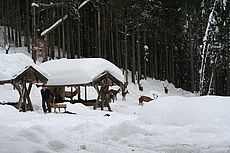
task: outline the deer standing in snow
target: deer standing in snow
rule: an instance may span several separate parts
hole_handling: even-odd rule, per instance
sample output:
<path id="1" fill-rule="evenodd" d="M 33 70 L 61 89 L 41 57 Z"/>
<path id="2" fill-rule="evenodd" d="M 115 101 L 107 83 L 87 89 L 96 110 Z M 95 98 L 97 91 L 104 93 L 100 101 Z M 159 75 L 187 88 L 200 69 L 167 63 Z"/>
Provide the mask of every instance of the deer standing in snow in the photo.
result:
<path id="1" fill-rule="evenodd" d="M 72 92 L 70 91 L 65 91 L 65 97 L 67 98 L 71 98 L 69 99 L 73 100 L 73 97 L 77 95 L 77 93 L 78 95 L 80 91 L 79 90 L 76 86 L 75 89 L 76 90 Z"/>
<path id="2" fill-rule="evenodd" d="M 169 84 L 168 83 L 166 87 L 163 83 L 165 93 L 168 94 L 168 88 Z"/>
<path id="3" fill-rule="evenodd" d="M 122 100 L 126 100 L 126 95 L 129 94 L 128 87 L 128 83 L 126 82 L 122 87 Z"/>
<path id="4" fill-rule="evenodd" d="M 142 105 L 143 107 L 144 102 L 149 102 L 153 100 L 158 98 L 158 95 L 154 94 L 153 93 L 153 98 L 146 96 L 140 96 L 139 99 L 139 105 Z"/>
<path id="5" fill-rule="evenodd" d="M 113 101 L 114 103 L 114 100 L 117 100 L 117 95 L 120 91 L 120 87 L 118 90 L 112 89 L 108 90 L 107 93 L 107 95 L 108 93 Z"/>

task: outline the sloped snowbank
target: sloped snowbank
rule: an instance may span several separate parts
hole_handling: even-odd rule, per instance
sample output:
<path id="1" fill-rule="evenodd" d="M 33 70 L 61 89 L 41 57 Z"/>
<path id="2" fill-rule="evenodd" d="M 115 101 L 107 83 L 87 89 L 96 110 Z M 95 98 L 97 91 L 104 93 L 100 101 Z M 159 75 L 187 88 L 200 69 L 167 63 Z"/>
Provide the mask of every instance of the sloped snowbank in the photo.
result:
<path id="1" fill-rule="evenodd" d="M 230 126 L 230 110 L 229 112 L 230 104 L 230 97 L 207 96 L 203 97 L 193 97 L 193 98 L 174 96 L 169 97 L 165 97 L 154 101 L 154 102 L 146 104 L 146 105 L 143 109 L 142 113 L 139 118 L 144 122 L 156 125 L 173 125 L 177 126 L 196 125 L 211 125 L 226 126 Z"/>
<path id="2" fill-rule="evenodd" d="M 137 119 L 121 122 L 121 123 L 111 127 L 99 135 L 96 139 L 127 146 L 133 147 L 140 152 L 164 152 L 183 153 L 190 152 L 221 153 L 230 151 L 229 143 L 230 145 L 230 114 L 229 110 L 230 104 L 230 97 L 217 97 L 213 96 L 199 97 L 185 97 L 174 96 L 170 97 L 165 97 L 148 103 L 144 105 Z"/>

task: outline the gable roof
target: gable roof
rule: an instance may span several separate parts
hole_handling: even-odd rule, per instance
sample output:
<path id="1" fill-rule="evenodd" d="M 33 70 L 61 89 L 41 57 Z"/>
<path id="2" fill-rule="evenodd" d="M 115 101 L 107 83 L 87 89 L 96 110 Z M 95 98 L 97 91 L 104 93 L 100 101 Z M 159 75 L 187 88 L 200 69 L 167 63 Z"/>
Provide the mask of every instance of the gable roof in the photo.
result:
<path id="1" fill-rule="evenodd" d="M 31 58 L 21 53 L 16 53 L 14 54 L 0 54 L 0 84 L 17 82 L 24 77 L 26 77 L 27 81 L 30 81 L 29 79 L 33 79 L 31 81 L 34 82 L 47 82 L 47 79 L 48 73 L 47 73 L 36 65 Z M 30 76 L 27 75 L 31 74 L 30 75 Z"/>
<path id="2" fill-rule="evenodd" d="M 31 66 L 29 66 L 21 72 L 13 79 L 12 80 L 13 83 L 19 82 L 23 80 L 27 82 L 34 83 L 47 83 L 48 79 L 38 71 L 38 70 Z"/>
<path id="3" fill-rule="evenodd" d="M 99 78 L 105 75 L 105 74 L 109 74 L 111 78 L 113 77 L 117 81 L 114 83 L 122 84 L 124 80 L 124 77 L 121 70 L 116 66 L 112 63 L 104 59 L 100 58 L 95 58 L 73 59 L 66 59 L 62 58 L 64 59 L 54 60 L 48 61 L 41 64 L 38 66 L 40 67 L 49 73 L 47 85 L 52 86 L 67 85 L 91 85 Z"/>

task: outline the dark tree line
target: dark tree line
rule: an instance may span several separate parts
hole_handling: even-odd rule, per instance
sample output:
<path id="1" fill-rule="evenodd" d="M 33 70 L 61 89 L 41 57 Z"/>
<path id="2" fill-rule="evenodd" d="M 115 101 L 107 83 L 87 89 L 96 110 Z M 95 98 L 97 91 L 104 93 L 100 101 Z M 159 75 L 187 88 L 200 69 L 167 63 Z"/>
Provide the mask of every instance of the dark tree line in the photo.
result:
<path id="1" fill-rule="evenodd" d="M 168 81 L 173 83 L 178 87 L 195 92 L 200 92 L 201 95 L 211 94 L 220 95 L 230 95 L 230 75 L 229 26 L 230 20 L 229 1 L 211 0 L 187 0 L 183 1 L 177 0 L 157 0 L 151 1 L 129 0 L 57 0 L 53 1 L 47 0 L 0 0 L 0 21 L 2 33 L 4 33 L 4 42 L 1 46 L 8 44 L 18 46 L 28 46 L 28 51 L 31 52 L 35 61 L 40 55 L 45 60 L 64 57 L 69 58 L 98 57 L 107 59 L 123 69 L 127 81 L 129 81 L 127 76 L 130 71 L 132 78 L 131 82 L 140 84 L 142 79 L 149 77 Z M 44 50 L 39 51 L 39 47 L 38 40 L 44 44 Z M 40 35 L 45 31 L 45 35 Z"/>

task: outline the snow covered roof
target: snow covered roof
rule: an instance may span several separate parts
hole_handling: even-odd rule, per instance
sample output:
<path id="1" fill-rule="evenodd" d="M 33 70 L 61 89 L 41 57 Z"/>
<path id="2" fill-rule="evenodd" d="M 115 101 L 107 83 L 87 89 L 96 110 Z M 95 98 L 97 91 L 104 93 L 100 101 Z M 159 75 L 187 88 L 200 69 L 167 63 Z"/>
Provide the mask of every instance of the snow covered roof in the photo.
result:
<path id="1" fill-rule="evenodd" d="M 34 69 L 38 72 L 40 73 L 45 77 L 49 76 L 48 75 L 47 73 L 36 65 L 31 58 L 26 55 L 22 53 L 16 53 L 12 54 L 0 54 L 0 82 L 8 82 L 16 78 L 28 69 L 32 67 Z"/>
<path id="2" fill-rule="evenodd" d="M 91 83 L 102 76 L 106 73 L 108 73 L 118 80 L 123 83 L 124 81 L 124 77 L 121 70 L 116 66 L 110 62 L 104 59 L 100 58 L 95 58 L 73 59 L 67 59 L 63 58 L 63 59 L 47 61 L 39 65 L 40 67 L 49 73 L 48 81 L 46 85 L 78 85 L 89 84 Z"/>

